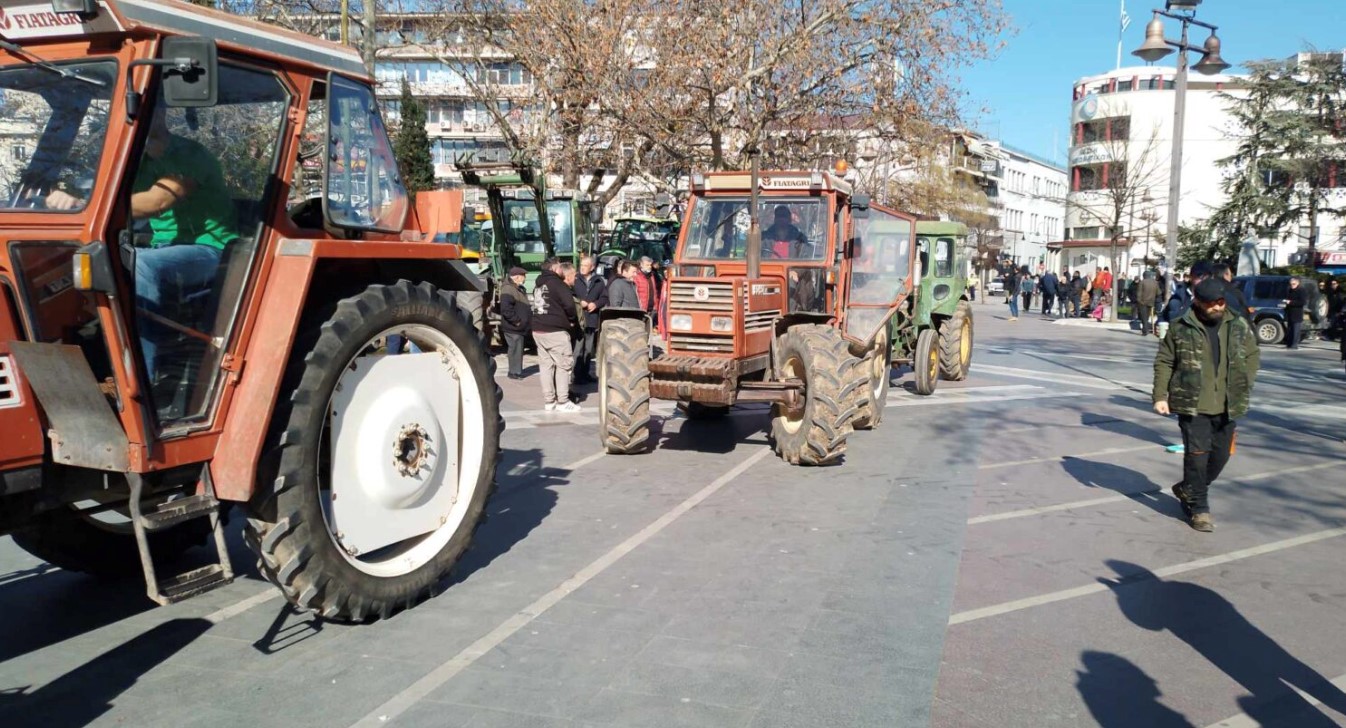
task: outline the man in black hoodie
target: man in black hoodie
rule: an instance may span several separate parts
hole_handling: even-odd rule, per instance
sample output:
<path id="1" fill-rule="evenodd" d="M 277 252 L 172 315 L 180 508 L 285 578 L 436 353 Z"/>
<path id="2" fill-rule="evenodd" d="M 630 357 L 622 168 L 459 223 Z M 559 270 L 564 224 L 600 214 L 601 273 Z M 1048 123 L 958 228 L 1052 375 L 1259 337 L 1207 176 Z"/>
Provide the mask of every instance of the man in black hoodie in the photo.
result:
<path id="1" fill-rule="evenodd" d="M 545 411 L 577 412 L 581 409 L 569 400 L 569 390 L 574 361 L 570 333 L 579 327 L 574 295 L 557 270 L 559 263 L 553 258 L 545 262 L 532 293 L 532 330 L 538 351 Z"/>

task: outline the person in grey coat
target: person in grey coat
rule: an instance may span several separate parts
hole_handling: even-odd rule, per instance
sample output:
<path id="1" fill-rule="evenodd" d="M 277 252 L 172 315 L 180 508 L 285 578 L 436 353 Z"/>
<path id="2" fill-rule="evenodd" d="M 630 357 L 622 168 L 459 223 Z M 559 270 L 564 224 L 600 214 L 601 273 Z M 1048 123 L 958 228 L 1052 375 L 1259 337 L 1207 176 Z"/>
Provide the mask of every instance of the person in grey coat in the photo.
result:
<path id="1" fill-rule="evenodd" d="M 623 260 L 617 266 L 619 275 L 610 282 L 608 289 L 608 308 L 644 310 L 633 279 L 640 273 L 636 264 L 628 260 Z"/>

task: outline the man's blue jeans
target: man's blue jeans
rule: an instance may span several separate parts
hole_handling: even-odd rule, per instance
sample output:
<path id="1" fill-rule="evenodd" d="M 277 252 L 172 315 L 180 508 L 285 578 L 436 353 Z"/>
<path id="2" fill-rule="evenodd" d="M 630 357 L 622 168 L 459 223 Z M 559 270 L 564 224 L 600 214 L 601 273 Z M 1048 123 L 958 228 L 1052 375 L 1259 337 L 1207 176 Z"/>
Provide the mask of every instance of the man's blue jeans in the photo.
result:
<path id="1" fill-rule="evenodd" d="M 215 283 L 222 251 L 207 245 L 193 244 L 175 244 L 163 247 L 138 249 L 135 258 L 135 296 L 137 308 L 173 320 L 170 309 L 192 295 L 209 295 Z M 171 334 L 171 330 L 147 317 L 138 316 L 137 320 L 147 376 L 150 382 L 154 381 L 158 346 Z M 179 322 L 189 326 L 196 322 Z"/>
<path id="2" fill-rule="evenodd" d="M 1018 293 L 1010 293 L 1009 300 L 1010 316 L 1016 318 L 1019 316 Z"/>

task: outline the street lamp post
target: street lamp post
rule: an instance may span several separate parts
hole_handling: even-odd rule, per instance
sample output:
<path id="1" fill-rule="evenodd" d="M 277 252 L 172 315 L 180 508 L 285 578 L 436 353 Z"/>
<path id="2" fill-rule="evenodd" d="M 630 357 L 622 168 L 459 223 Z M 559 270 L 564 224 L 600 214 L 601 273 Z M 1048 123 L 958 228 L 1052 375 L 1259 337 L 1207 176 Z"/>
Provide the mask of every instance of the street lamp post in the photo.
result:
<path id="1" fill-rule="evenodd" d="M 1203 56 L 1192 68 L 1203 75 L 1213 75 L 1230 67 L 1221 57 L 1221 44 L 1216 34 L 1217 26 L 1200 21 L 1195 18 L 1196 9 L 1202 0 L 1167 0 L 1164 10 L 1155 9 L 1152 21 L 1147 25 L 1145 42 L 1132 54 L 1148 62 L 1158 61 L 1178 49 L 1177 73 L 1175 80 L 1175 106 L 1168 208 L 1166 259 L 1168 264 L 1169 289 L 1176 286 L 1175 274 L 1179 228 L 1179 212 L 1185 111 L 1188 76 L 1188 51 L 1202 52 Z M 1189 45 L 1189 28 L 1192 24 L 1210 30 L 1210 35 L 1201 48 Z M 1166 39 L 1161 16 L 1179 21 L 1181 25 L 1181 37 L 1179 41 Z"/>

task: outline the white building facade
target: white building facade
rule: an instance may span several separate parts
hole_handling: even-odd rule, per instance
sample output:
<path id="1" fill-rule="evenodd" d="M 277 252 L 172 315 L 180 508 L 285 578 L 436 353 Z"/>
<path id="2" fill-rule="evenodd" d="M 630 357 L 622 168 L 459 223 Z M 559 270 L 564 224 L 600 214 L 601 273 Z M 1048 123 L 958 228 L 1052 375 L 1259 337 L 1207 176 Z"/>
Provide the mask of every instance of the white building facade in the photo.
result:
<path id="1" fill-rule="evenodd" d="M 1144 267 L 1164 264 L 1172 158 L 1176 68 L 1141 65 L 1078 80 L 1073 91 L 1065 237 L 1049 244 L 1051 268 L 1068 268 L 1087 274 L 1111 264 L 1112 226 L 1118 200 L 1125 200 L 1118 230 L 1117 270 L 1128 276 L 1138 274 Z M 1237 153 L 1239 129 L 1225 94 L 1237 97 L 1245 77 L 1233 75 L 1205 75 L 1189 74 L 1184 128 L 1178 216 L 1181 226 L 1201 223 L 1228 199 L 1222 187 L 1226 171 L 1219 163 Z M 1307 222 L 1259 242 L 1259 255 L 1264 265 L 1283 266 L 1308 244 Z M 1320 220 L 1319 247 L 1328 251 L 1346 242 L 1346 226 L 1325 217 Z M 1129 189 L 1120 196 L 1115 192 L 1118 183 Z"/>
<path id="2" fill-rule="evenodd" d="M 997 146 L 1001 154 L 1002 177 L 995 195 L 989 196 L 992 208 L 1000 219 L 1003 236 L 1001 255 L 1003 260 L 1019 266 L 1027 265 L 1035 272 L 1048 261 L 1049 242 L 1061 240 L 1064 234 L 1066 211 L 1067 171 L 1060 166 L 999 141 Z"/>

